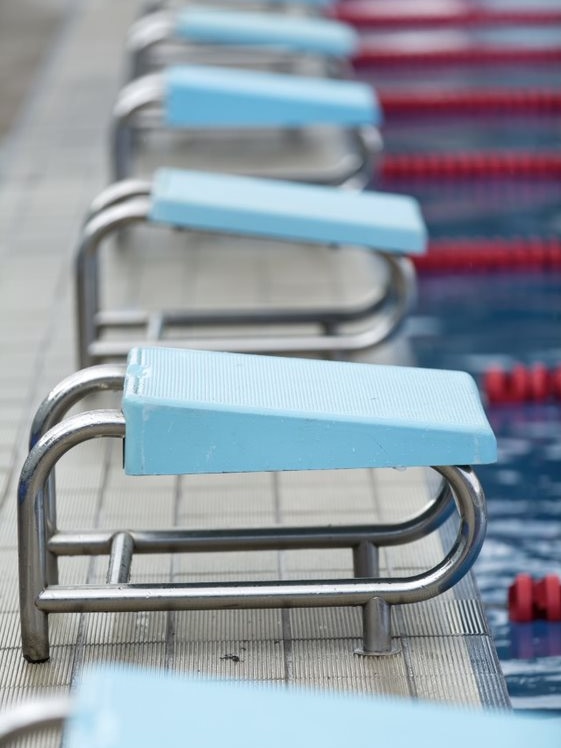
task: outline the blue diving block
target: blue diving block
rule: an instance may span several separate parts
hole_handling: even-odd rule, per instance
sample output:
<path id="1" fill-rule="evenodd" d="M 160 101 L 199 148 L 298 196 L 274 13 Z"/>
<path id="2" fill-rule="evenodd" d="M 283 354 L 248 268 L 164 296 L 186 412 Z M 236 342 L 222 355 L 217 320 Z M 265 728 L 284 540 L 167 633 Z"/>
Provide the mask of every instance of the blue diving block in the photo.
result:
<path id="1" fill-rule="evenodd" d="M 152 183 L 129 179 L 111 186 L 98 197 L 84 226 L 77 254 L 76 273 L 79 362 L 80 367 L 125 356 L 136 340 L 165 341 L 167 345 L 250 352 L 295 352 L 356 350 L 377 345 L 394 332 L 407 314 L 415 298 L 415 274 L 408 255 L 423 254 L 427 245 L 426 229 L 416 200 L 405 196 L 374 192 L 360 193 L 335 188 L 252 178 L 163 169 L 157 172 Z M 353 246 L 367 250 L 373 264 L 372 286 L 367 297 L 354 304 L 323 306 L 300 305 L 281 309 L 251 308 L 203 313 L 184 309 L 160 309 L 151 313 L 141 308 L 120 310 L 103 308 L 100 286 L 104 279 L 100 263 L 102 241 L 133 221 L 151 226 L 240 236 L 261 241 L 276 240 L 334 247 Z M 193 333 L 193 328 L 204 326 L 207 332 L 201 337 Z M 210 327 L 228 328 L 225 333 L 209 334 Z M 155 255 L 161 254 L 161 242 L 153 243 Z M 165 288 L 162 303 L 170 304 Z M 285 333 L 271 326 L 282 324 Z M 309 330 L 312 323 L 321 330 Z"/>
<path id="2" fill-rule="evenodd" d="M 501 712 L 469 710 L 435 703 L 380 699 L 346 694 L 320 693 L 300 689 L 282 690 L 255 683 L 245 684 L 206 681 L 153 672 L 113 670 L 107 669 L 87 675 L 80 687 L 66 733 L 68 748 L 104 748 L 104 742 L 92 740 L 92 726 L 110 723 L 124 739 L 119 748 L 149 748 L 160 741 L 170 748 L 184 746 L 186 717 L 189 725 L 189 740 L 195 743 L 219 747 L 233 743 L 233 725 L 240 725 L 243 743 L 248 748 L 259 748 L 266 734 L 269 748 L 283 748 L 287 745 L 314 745 L 330 748 L 369 743 L 373 724 L 376 730 L 376 738 L 398 748 L 447 748 L 453 735 L 456 748 L 470 748 L 474 745 L 504 745 L 510 748 L 525 748 L 532 743 L 541 748 L 558 748 L 560 733 L 558 722 Z M 220 719 L 216 719 L 218 704 Z"/>
<path id="3" fill-rule="evenodd" d="M 339 80 L 203 65 L 178 65 L 137 79 L 126 85 L 119 94 L 113 113 L 112 162 L 114 180 L 123 180 L 139 170 L 134 164 L 141 132 L 144 149 L 157 151 L 160 167 L 162 158 L 172 160 L 175 166 L 182 157 L 192 160 L 200 150 L 205 156 L 204 170 L 212 170 L 218 135 L 231 156 L 240 154 L 236 167 L 226 169 L 214 163 L 214 170 L 253 172 L 257 169 L 261 176 L 273 176 L 303 181 L 362 187 L 369 183 L 372 177 L 374 155 L 381 145 L 377 128 L 381 123 L 381 109 L 371 86 L 350 80 Z M 161 130 L 175 147 L 169 152 L 162 149 Z M 326 139 L 329 132 L 331 147 L 318 154 L 318 142 Z M 149 133 L 159 138 L 156 144 L 149 140 Z M 271 152 L 271 167 L 267 166 L 267 152 Z M 291 155 L 296 154 L 296 162 L 290 166 Z M 287 137 L 292 130 L 297 139 Z M 191 141 L 183 142 L 187 134 Z M 197 148 L 192 139 L 196 135 Z"/>
<path id="4" fill-rule="evenodd" d="M 7 713 L 0 722 L 0 742 L 31 733 L 40 726 L 64 725 L 64 745 L 68 748 L 149 748 L 161 744 L 169 748 L 184 748 L 187 734 L 189 743 L 216 748 L 243 743 L 246 748 L 261 748 L 265 737 L 269 748 L 314 745 L 330 748 L 364 744 L 372 739 L 372 725 L 376 727 L 376 738 L 397 748 L 448 748 L 452 737 L 456 748 L 471 748 L 475 743 L 482 746 L 503 745 L 512 748 L 525 748 L 533 744 L 542 748 L 558 748 L 560 733 L 558 720 L 517 715 L 506 711 L 469 709 L 438 703 L 305 690 L 301 687 L 282 689 L 257 682 L 229 683 L 158 671 L 104 666 L 86 672 L 72 697 L 26 704 L 21 716 Z"/>
<path id="5" fill-rule="evenodd" d="M 318 68 L 325 75 L 348 74 L 348 60 L 358 50 L 358 34 L 350 26 L 331 20 L 279 14 L 250 12 L 227 8 L 188 6 L 176 11 L 163 11 L 145 15 L 131 27 L 127 41 L 127 51 L 131 58 L 131 78 L 135 78 L 156 68 L 179 62 L 200 62 L 201 51 L 204 61 L 210 64 L 235 65 L 298 70 L 302 68 L 303 59 L 312 58 L 321 60 L 323 64 Z"/>
<path id="6" fill-rule="evenodd" d="M 48 614 L 73 611 L 132 611 L 360 605 L 363 609 L 364 635 L 360 655 L 394 652 L 389 605 L 423 601 L 450 588 L 469 570 L 479 552 L 486 528 L 485 496 L 470 464 L 490 463 L 496 460 L 496 441 L 484 413 L 474 381 L 466 373 L 304 359 L 295 359 L 157 347 L 133 348 L 126 367 L 109 364 L 79 371 L 55 388 L 40 407 L 34 422 L 31 448 L 21 474 L 18 490 L 20 591 L 23 655 L 32 663 L 49 658 Z M 225 530 L 81 530 L 69 534 L 56 529 L 56 493 L 52 475 L 57 460 L 75 445 L 102 436 L 124 439 L 124 472 L 136 476 L 393 467 L 430 466 L 443 478 L 436 498 L 415 517 L 388 525 L 284 527 Z M 147 584 L 130 582 L 131 561 L 135 553 L 287 550 L 304 548 L 347 548 L 353 552 L 354 577 L 342 579 Z M 457 539 L 436 566 L 411 576 L 385 577 L 379 575 L 378 547 L 413 542 L 436 530 L 448 515 L 453 502 L 459 515 Z M 58 581 L 58 555 L 110 555 L 107 584 L 65 586 Z M 121 410 L 88 411 L 64 419 L 67 410 L 85 396 L 102 389 L 122 390 Z"/>

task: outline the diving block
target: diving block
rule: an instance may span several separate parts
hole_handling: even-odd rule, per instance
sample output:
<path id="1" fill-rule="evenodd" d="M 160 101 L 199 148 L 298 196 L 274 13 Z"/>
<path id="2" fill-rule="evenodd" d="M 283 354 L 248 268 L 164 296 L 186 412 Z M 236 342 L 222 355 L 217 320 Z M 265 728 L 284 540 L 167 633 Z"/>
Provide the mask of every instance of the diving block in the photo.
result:
<path id="1" fill-rule="evenodd" d="M 33 663 L 49 658 L 48 614 L 73 611 L 133 611 L 362 605 L 365 636 L 359 655 L 392 654 L 390 605 L 423 601 L 450 588 L 469 570 L 479 552 L 486 528 L 485 496 L 470 464 L 490 463 L 496 459 L 496 441 L 483 411 L 474 381 L 465 373 L 303 359 L 290 359 L 148 346 L 130 351 L 127 367 L 99 366 L 76 373 L 59 385 L 45 400 L 34 421 L 30 452 L 21 472 L 18 493 L 19 570 L 23 655 Z M 387 525 L 293 527 L 229 530 L 95 530 L 59 531 L 56 526 L 56 493 L 53 476 L 56 462 L 72 447 L 98 436 L 124 439 L 124 472 L 137 476 L 236 472 L 430 466 L 443 478 L 438 496 L 415 517 Z M 304 548 L 347 548 L 352 550 L 355 576 L 347 579 L 179 584 L 139 584 L 129 581 L 134 553 L 288 550 Z M 458 537 L 436 566 L 413 576 L 380 577 L 378 566 L 378 547 L 413 542 L 436 530 L 449 514 L 453 498 L 459 517 Z M 58 582 L 58 556 L 110 554 L 107 584 L 65 586 Z M 97 388 L 122 390 L 121 410 L 88 411 L 65 419 L 68 409 Z"/>
<path id="2" fill-rule="evenodd" d="M 403 467 L 494 462 L 495 441 L 482 410 L 474 381 L 464 373 L 300 359 L 220 354 L 204 351 L 149 348 L 133 350 L 129 357 L 122 404 L 128 435 L 125 441 L 125 472 L 132 475 L 162 475 L 295 470 L 352 469 L 372 467 Z M 204 431 L 205 444 L 197 436 Z"/>
<path id="3" fill-rule="evenodd" d="M 351 27 L 333 20 L 287 15 L 241 11 L 236 9 L 190 6 L 174 11 L 162 11 L 145 15 L 133 24 L 128 35 L 126 49 L 131 58 L 131 78 L 135 78 L 153 69 L 174 63 L 196 61 L 198 50 L 207 48 L 209 62 L 215 54 L 224 66 L 224 51 L 231 64 L 285 68 L 298 69 L 298 62 L 307 57 L 318 58 L 324 63 L 324 74 L 338 76 L 347 71 L 347 61 L 358 50 L 358 33 Z"/>
<path id="4" fill-rule="evenodd" d="M 370 86 L 355 81 L 327 79 L 205 65 L 178 65 L 137 79 L 126 85 L 119 94 L 113 113 L 112 162 L 114 180 L 121 180 L 132 175 L 137 131 L 166 130 L 170 136 L 174 133 L 196 132 L 203 140 L 214 132 L 221 132 L 228 141 L 234 132 L 248 135 L 244 145 L 244 161 L 250 156 L 252 146 L 257 148 L 263 162 L 262 132 L 268 139 L 275 130 L 282 141 L 288 131 L 306 132 L 312 130 L 318 139 L 317 128 L 328 128 L 340 134 L 342 154 L 333 164 L 307 168 L 299 165 L 294 174 L 280 174 L 284 178 L 357 187 L 364 187 L 371 180 L 373 156 L 380 144 L 378 129 L 382 114 L 377 98 Z"/>
<path id="5" fill-rule="evenodd" d="M 409 197 L 376 192 L 358 193 L 334 188 L 236 176 L 164 169 L 157 172 L 152 183 L 132 180 L 112 185 L 95 200 L 81 236 L 76 265 L 76 274 L 79 362 L 80 367 L 125 356 L 134 344 L 130 329 L 146 333 L 144 340 L 154 343 L 165 339 L 167 345 L 250 352 L 287 352 L 352 350 L 373 346 L 383 341 L 396 330 L 410 308 L 415 296 L 415 277 L 411 261 L 404 255 L 424 253 L 426 246 L 426 231 L 417 201 Z M 303 308 L 224 311 L 213 313 L 163 309 L 151 314 L 144 310 L 119 311 L 101 308 L 100 248 L 104 239 L 122 227 L 134 222 L 140 222 L 159 227 L 200 231 L 320 245 L 361 247 L 372 254 L 374 263 L 381 261 L 387 268 L 386 281 L 365 301 L 341 308 Z M 274 335 L 258 333 L 199 337 L 193 334 L 192 327 L 257 325 L 265 331 L 274 324 L 288 325 L 294 332 Z M 351 331 L 339 329 L 342 324 L 353 321 L 366 323 L 361 329 Z M 319 324 L 324 332 L 308 332 L 310 323 Z M 113 334 L 109 340 L 105 334 L 109 329 Z"/>
<path id="6" fill-rule="evenodd" d="M 0 720 L 0 745 L 46 726 L 64 726 L 64 745 L 68 748 L 150 748 L 161 743 L 168 748 L 184 748 L 187 730 L 190 743 L 217 748 L 242 741 L 245 748 L 262 748 L 265 734 L 269 748 L 314 744 L 326 748 L 364 744 L 372 739 L 372 725 L 376 725 L 376 738 L 397 748 L 447 748 L 452 737 L 456 748 L 497 745 L 519 748 L 534 744 L 542 748 L 558 748 L 560 734 L 558 720 L 514 714 L 507 711 L 467 709 L 446 704 L 352 694 L 314 691 L 295 686 L 283 689 L 258 682 L 232 683 L 138 668 L 99 666 L 84 673 L 72 696 L 33 702 L 5 711 Z"/>
<path id="7" fill-rule="evenodd" d="M 285 13 L 292 14 L 305 18 L 309 16 L 320 17 L 330 10 L 333 4 L 333 0 L 209 0 L 208 6 L 219 10 L 231 9 L 273 13 L 278 16 Z M 146 0 L 144 7 L 141 12 L 145 15 L 158 11 L 173 9 L 184 7 L 185 3 L 172 0 Z"/>

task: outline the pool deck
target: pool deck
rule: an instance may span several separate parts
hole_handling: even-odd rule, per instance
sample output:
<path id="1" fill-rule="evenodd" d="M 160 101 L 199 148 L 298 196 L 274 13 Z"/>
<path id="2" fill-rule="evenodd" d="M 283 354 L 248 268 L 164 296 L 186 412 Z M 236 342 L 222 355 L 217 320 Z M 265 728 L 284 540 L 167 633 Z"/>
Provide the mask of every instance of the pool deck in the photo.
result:
<path id="1" fill-rule="evenodd" d="M 248 679 L 358 692 L 445 701 L 472 706 L 509 707 L 508 695 L 476 586 L 471 575 L 437 600 L 393 609 L 393 621 L 401 652 L 395 656 L 363 658 L 352 655 L 361 637 L 361 620 L 357 609 L 330 609 L 131 614 L 64 614 L 51 616 L 52 657 L 49 663 L 29 666 L 20 655 L 17 599 L 16 484 L 26 450 L 27 433 L 35 408 L 51 386 L 76 369 L 72 263 L 79 227 L 90 201 L 107 182 L 107 137 L 109 116 L 122 71 L 124 34 L 138 4 L 132 0 L 68 2 L 66 16 L 17 125 L 5 143 L 0 164 L 0 512 L 0 702 L 2 708 L 38 694 L 66 692 L 84 667 L 98 662 L 128 663 L 239 680 Z M 119 444 L 98 440 L 70 452 L 57 469 L 60 527 L 112 527 L 120 522 L 135 527 L 227 527 L 295 523 L 388 521 L 424 506 L 431 487 L 421 470 L 300 473 L 136 479 L 122 475 Z M 132 580 L 262 579 L 344 575 L 351 573 L 352 559 L 349 551 L 247 553 L 135 559 Z M 280 285 L 288 295 L 301 293 L 302 285 L 283 255 L 283 266 L 275 267 L 275 255 L 255 264 L 254 277 L 241 276 L 238 261 L 218 251 L 193 251 L 185 275 L 171 274 L 171 281 L 197 305 L 211 306 L 230 291 L 270 301 L 271 277 L 285 279 Z M 449 527 L 406 550 L 382 551 L 382 566 L 390 573 L 416 570 L 438 559 L 453 529 Z M 155 271 L 153 262 L 130 274 L 128 252 L 112 255 L 113 282 L 135 298 Z M 81 559 L 62 562 L 63 579 L 95 581 L 105 573 L 104 564 Z M 404 336 L 364 360 L 404 363 L 415 362 Z M 334 265 L 322 291 L 338 293 L 339 273 Z M 304 259 L 315 276 L 317 258 L 311 252 Z M 159 272 L 170 270 L 173 253 Z"/>

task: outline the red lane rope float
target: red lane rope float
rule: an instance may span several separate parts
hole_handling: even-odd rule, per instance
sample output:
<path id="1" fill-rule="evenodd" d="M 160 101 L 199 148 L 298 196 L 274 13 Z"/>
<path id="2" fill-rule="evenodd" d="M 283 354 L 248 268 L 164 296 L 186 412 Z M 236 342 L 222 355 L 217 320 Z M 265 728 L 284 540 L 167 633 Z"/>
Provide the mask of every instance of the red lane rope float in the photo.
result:
<path id="1" fill-rule="evenodd" d="M 536 613 L 540 618 L 544 618 L 549 621 L 561 621 L 561 581 L 556 575 L 550 574 L 534 583 L 534 609 Z"/>
<path id="2" fill-rule="evenodd" d="M 437 240 L 430 242 L 428 254 L 412 258 L 418 271 L 441 272 L 510 270 L 508 271 L 545 270 L 561 270 L 561 238 L 521 238 L 503 239 L 499 238 L 483 239 L 461 239 Z"/>
<path id="3" fill-rule="evenodd" d="M 517 404 L 527 402 L 544 402 L 552 398 L 561 399 L 561 365 L 553 369 L 548 368 L 542 364 L 536 364 L 529 367 L 518 365 L 514 366 L 510 371 L 506 371 L 500 367 L 490 367 L 483 375 L 483 388 L 489 404 Z"/>
<path id="4" fill-rule="evenodd" d="M 446 65 L 548 65 L 561 62 L 561 46 L 545 46 L 541 48 L 480 45 L 458 46 L 446 46 L 419 48 L 405 48 L 401 46 L 382 45 L 377 41 L 369 42 L 364 41 L 352 61 L 355 67 L 371 66 L 376 67 L 408 66 L 415 67 L 423 65 L 435 66 Z"/>
<path id="5" fill-rule="evenodd" d="M 533 620 L 533 581 L 530 575 L 526 574 L 518 574 L 513 584 L 509 587 L 508 594 L 508 599 L 509 619 L 514 622 L 521 623 L 529 622 Z"/>
<path id="6" fill-rule="evenodd" d="M 493 89 L 458 91 L 429 90 L 425 91 L 414 90 L 378 91 L 378 95 L 386 117 L 406 115 L 423 115 L 476 114 L 523 114 L 544 114 L 548 115 L 561 113 L 561 90 L 544 89 L 511 90 L 510 89 Z"/>
<path id="7" fill-rule="evenodd" d="M 561 10 L 549 8 L 535 9 L 472 7 L 472 5 L 454 3 L 449 5 L 442 3 L 424 5 L 416 0 L 412 2 L 375 3 L 369 0 L 346 0 L 335 7 L 330 14 L 337 19 L 359 28 L 380 29 L 425 28 L 443 28 L 461 26 L 493 26 L 498 25 L 521 26 L 547 26 L 561 23 Z"/>
<path id="8" fill-rule="evenodd" d="M 533 580 L 530 575 L 523 573 L 516 576 L 515 581 L 509 586 L 508 598 L 509 619 L 514 622 L 525 623 L 540 619 L 555 622 L 561 621 L 561 580 L 556 574 L 549 574 L 539 580 Z"/>
<path id="9" fill-rule="evenodd" d="M 384 157 L 380 170 L 380 176 L 385 179 L 420 178 L 450 178 L 454 179 L 488 177 L 499 178 L 521 177 L 526 178 L 559 178 L 561 174 L 561 152 L 488 151 L 484 152 L 467 152 L 414 154 L 388 155 Z"/>

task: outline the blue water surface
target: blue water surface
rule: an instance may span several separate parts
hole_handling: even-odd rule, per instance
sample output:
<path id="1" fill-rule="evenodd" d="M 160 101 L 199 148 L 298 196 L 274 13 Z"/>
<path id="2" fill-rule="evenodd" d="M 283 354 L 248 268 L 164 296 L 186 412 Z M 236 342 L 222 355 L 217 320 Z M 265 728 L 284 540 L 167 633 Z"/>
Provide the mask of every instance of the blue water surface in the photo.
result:
<path id="1" fill-rule="evenodd" d="M 499 463 L 478 469 L 488 500 L 490 529 L 475 571 L 515 710 L 539 712 L 561 722 L 561 623 L 509 624 L 507 609 L 508 588 L 518 573 L 527 572 L 538 578 L 551 573 L 561 574 L 561 398 L 546 403 L 488 407 L 488 415 L 499 441 Z M 419 366 L 468 370 L 480 383 L 487 366 L 498 364 L 508 368 L 517 363 L 561 366 L 561 273 L 549 271 L 513 271 L 422 274 L 413 343 Z M 455 181 L 449 179 L 378 182 L 375 188 L 416 195 L 422 204 L 431 239 L 477 237 L 559 237 L 561 233 L 561 182 L 548 179 L 487 179 Z M 389 119 L 383 133 L 388 152 L 453 152 L 457 150 L 559 150 L 561 139 L 561 118 L 450 118 Z M 391 75 L 372 71 L 370 79 L 384 86 L 442 87 L 499 86 L 517 87 L 556 86 L 561 78 L 561 65 L 523 70 L 514 68 L 457 70 L 403 70 Z"/>
<path id="2" fill-rule="evenodd" d="M 487 407 L 488 416 L 498 438 L 499 464 L 477 469 L 488 499 L 489 527 L 486 541 L 476 568 L 476 576 L 486 608 L 514 707 L 520 710 L 540 710 L 561 720 L 561 623 L 509 624 L 506 605 L 509 586 L 518 572 L 527 572 L 538 578 L 550 573 L 561 574 L 561 401 L 545 403 Z M 421 278 L 419 313 L 432 319 L 434 324 L 423 327 L 436 333 L 414 340 L 419 365 L 469 370 L 481 382 L 481 374 L 488 365 L 498 363 L 508 367 L 517 362 L 528 364 L 539 361 L 551 366 L 561 362 L 561 273 L 499 273 L 425 276 Z"/>

